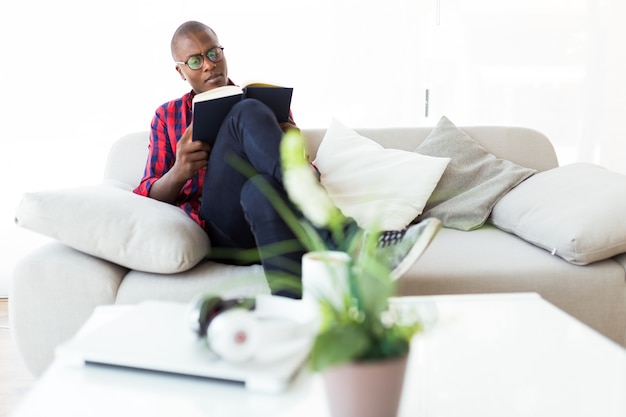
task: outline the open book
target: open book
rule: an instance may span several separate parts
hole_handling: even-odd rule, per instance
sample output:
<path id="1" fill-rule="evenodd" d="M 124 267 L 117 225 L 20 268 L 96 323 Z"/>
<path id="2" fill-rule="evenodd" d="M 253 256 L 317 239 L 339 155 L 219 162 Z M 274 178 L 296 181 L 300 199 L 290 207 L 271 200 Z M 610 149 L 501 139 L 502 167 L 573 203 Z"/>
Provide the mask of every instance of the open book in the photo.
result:
<path id="1" fill-rule="evenodd" d="M 233 85 L 222 86 L 196 95 L 193 100 L 193 140 L 201 140 L 213 144 L 223 121 L 233 106 L 238 102 L 247 98 L 257 99 L 267 105 L 275 114 L 278 122 L 287 122 L 289 117 L 293 88 L 260 83 L 250 83 L 241 87 Z"/>

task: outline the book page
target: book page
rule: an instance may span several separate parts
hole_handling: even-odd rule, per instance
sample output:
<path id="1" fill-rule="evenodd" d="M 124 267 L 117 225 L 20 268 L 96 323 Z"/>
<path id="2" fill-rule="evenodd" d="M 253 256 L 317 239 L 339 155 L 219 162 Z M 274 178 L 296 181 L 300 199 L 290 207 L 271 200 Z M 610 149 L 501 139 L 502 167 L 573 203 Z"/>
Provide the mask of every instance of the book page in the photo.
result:
<path id="1" fill-rule="evenodd" d="M 198 94 L 194 96 L 193 101 L 195 103 L 201 101 L 211 100 L 218 98 L 231 96 L 239 94 L 242 94 L 242 88 L 238 86 L 232 85 L 226 85 L 209 90 Z"/>

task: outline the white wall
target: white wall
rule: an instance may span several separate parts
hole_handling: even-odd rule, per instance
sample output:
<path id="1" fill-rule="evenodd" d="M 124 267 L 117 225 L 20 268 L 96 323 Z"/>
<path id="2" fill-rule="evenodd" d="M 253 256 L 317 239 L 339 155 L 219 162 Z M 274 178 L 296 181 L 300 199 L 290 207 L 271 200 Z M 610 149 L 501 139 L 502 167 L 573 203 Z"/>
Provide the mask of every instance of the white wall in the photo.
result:
<path id="1" fill-rule="evenodd" d="M 196 19 L 208 23 L 218 32 L 228 58 L 231 76 L 236 81 L 259 79 L 295 86 L 293 109 L 297 121 L 302 127 L 325 126 L 333 115 L 351 126 L 434 125 L 443 113 L 459 124 L 514 124 L 532 127 L 545 132 L 555 143 L 562 164 L 580 160 L 595 162 L 624 173 L 626 148 L 621 126 L 626 98 L 624 37 L 625 4 L 607 0 L 528 0 L 524 2 L 493 0 L 328 0 L 307 2 L 288 0 L 231 0 L 227 2 L 142 0 L 112 0 L 100 2 L 33 0 L 0 4 L 0 37 L 2 72 L 0 79 L 3 160 L 0 166 L 2 201 L 0 205 L 0 294 L 6 294 L 8 278 L 15 260 L 42 239 L 13 225 L 14 209 L 24 191 L 98 183 L 106 153 L 113 140 L 126 132 L 147 129 L 154 109 L 164 101 L 180 96 L 189 88 L 175 73 L 169 53 L 170 34 L 183 20 Z M 430 89 L 430 114 L 424 117 L 424 89 Z"/>

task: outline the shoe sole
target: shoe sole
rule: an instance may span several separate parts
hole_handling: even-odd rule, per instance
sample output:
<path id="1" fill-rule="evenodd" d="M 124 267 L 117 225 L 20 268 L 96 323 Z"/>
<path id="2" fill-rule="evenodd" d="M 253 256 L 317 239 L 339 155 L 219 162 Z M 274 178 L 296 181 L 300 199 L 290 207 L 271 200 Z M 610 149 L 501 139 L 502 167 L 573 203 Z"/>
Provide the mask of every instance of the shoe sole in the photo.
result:
<path id="1" fill-rule="evenodd" d="M 402 261 L 394 269 L 391 273 L 391 279 L 396 280 L 406 273 L 419 259 L 428 247 L 442 226 L 442 222 L 436 218 L 428 218 L 417 224 L 423 227 L 419 237 L 409 252 Z"/>

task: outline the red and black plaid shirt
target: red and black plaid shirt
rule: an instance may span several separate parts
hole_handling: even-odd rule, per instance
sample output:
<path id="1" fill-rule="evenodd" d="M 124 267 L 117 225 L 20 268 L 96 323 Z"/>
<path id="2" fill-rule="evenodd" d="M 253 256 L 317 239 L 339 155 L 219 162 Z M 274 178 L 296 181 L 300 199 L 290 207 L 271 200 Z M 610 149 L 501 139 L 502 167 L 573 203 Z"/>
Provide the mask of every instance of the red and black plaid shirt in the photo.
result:
<path id="1" fill-rule="evenodd" d="M 194 94 L 192 90 L 180 98 L 166 103 L 157 109 L 151 123 L 151 128 L 148 158 L 143 178 L 140 183 L 133 191 L 137 194 L 148 197 L 151 186 L 174 166 L 177 143 L 192 119 L 192 101 Z M 200 202 L 206 168 L 203 168 L 192 178 L 186 182 L 179 193 L 176 204 L 201 226 L 204 227 L 204 222 L 199 216 Z"/>

